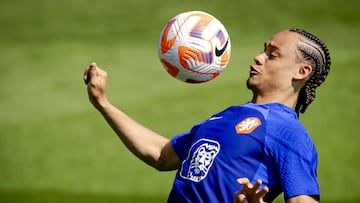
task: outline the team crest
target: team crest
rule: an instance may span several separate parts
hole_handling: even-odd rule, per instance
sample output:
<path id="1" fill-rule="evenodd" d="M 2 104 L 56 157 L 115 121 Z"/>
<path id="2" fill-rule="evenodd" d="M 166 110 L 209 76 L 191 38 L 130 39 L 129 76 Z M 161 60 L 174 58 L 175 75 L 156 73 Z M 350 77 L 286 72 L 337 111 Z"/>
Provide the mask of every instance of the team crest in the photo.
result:
<path id="1" fill-rule="evenodd" d="M 207 175 L 214 161 L 220 150 L 220 144 L 215 141 L 207 139 L 201 139 L 192 145 L 189 151 L 189 154 L 187 159 L 183 161 L 182 166 L 180 173 L 181 177 L 195 182 L 199 182 L 203 180 Z"/>
<path id="2" fill-rule="evenodd" d="M 261 122 L 259 118 L 255 117 L 250 117 L 248 118 L 247 118 L 238 123 L 235 127 L 236 132 L 239 134 L 249 134 L 254 131 L 257 127 L 261 125 Z"/>

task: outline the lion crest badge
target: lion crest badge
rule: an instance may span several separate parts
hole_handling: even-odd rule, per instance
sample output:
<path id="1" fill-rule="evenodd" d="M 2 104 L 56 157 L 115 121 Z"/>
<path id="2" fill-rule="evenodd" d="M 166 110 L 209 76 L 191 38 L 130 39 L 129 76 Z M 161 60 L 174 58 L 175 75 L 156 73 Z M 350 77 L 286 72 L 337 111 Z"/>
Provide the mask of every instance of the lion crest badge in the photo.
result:
<path id="1" fill-rule="evenodd" d="M 207 139 L 200 139 L 192 145 L 189 151 L 187 159 L 183 160 L 182 167 L 180 173 L 181 177 L 195 182 L 199 182 L 203 180 L 207 175 L 214 161 L 220 150 L 220 144 L 216 141 L 211 140 Z"/>

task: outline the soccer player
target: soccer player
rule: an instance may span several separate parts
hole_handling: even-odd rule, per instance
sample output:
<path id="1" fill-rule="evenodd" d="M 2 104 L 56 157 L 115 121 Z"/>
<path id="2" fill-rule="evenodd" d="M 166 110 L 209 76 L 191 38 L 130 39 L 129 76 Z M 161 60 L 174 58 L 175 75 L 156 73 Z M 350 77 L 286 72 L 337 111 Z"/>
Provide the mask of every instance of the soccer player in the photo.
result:
<path id="1" fill-rule="evenodd" d="M 245 104 L 230 107 L 193 126 L 189 131 L 175 136 L 169 139 L 143 126 L 110 103 L 106 96 L 107 82 L 107 73 L 92 62 L 85 71 L 83 77 L 86 84 L 90 101 L 106 120 L 129 150 L 146 163 L 160 171 L 177 170 L 172 189 L 168 198 L 168 202 L 242 202 L 270 202 L 283 192 L 286 203 L 304 202 L 318 202 L 320 197 L 317 175 L 318 156 L 314 144 L 306 130 L 298 120 L 299 113 L 304 113 L 310 103 L 314 100 L 316 88 L 323 83 L 329 71 L 331 62 L 329 52 L 324 43 L 314 35 L 300 29 L 287 29 L 272 36 L 264 45 L 264 50 L 254 58 L 254 64 L 250 66 L 247 86 L 253 93 L 253 98 Z"/>

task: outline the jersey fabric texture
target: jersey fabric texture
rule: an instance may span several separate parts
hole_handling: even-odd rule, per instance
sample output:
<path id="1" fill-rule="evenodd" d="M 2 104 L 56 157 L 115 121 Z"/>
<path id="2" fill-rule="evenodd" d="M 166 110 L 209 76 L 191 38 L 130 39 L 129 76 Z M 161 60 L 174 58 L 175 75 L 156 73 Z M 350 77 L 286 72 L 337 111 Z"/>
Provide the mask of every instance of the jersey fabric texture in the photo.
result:
<path id="1" fill-rule="evenodd" d="M 168 198 L 168 203 L 185 202 L 217 202 L 232 203 L 234 193 L 243 187 L 237 184 L 236 179 L 242 177 L 247 177 L 252 182 L 259 178 L 270 190 L 263 200 L 270 203 L 283 191 L 285 199 L 299 195 L 311 195 L 319 199 L 319 189 L 316 172 L 318 160 L 316 149 L 309 135 L 300 123 L 294 110 L 279 103 L 261 104 L 247 103 L 239 106 L 232 106 L 202 122 L 196 125 L 188 132 L 177 135 L 171 140 L 173 148 L 182 162 L 181 166 L 177 172 L 172 189 Z"/>

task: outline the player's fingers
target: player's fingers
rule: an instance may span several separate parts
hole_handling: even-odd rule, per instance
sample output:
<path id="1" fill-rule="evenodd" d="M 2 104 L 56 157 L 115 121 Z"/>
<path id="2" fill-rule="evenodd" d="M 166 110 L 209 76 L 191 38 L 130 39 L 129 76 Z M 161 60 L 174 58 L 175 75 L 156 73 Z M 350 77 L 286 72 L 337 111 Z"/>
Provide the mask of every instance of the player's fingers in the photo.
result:
<path id="1" fill-rule="evenodd" d="M 265 186 L 265 187 L 258 192 L 258 195 L 262 200 L 264 196 L 269 192 L 269 188 Z"/>
<path id="2" fill-rule="evenodd" d="M 88 72 L 89 68 L 87 68 L 89 67 L 85 68 L 83 75 L 83 80 L 85 83 L 86 85 L 88 82 Z"/>
<path id="3" fill-rule="evenodd" d="M 240 193 L 244 194 L 246 196 L 250 193 L 255 193 L 252 190 L 253 185 L 252 184 L 249 180 L 248 178 L 239 178 L 237 181 L 238 183 L 242 185 L 242 187 L 240 191 Z"/>
<path id="4" fill-rule="evenodd" d="M 92 78 L 96 78 L 99 75 L 100 69 L 98 68 L 96 63 L 91 63 L 89 66 L 87 73 L 87 77 L 86 75 L 87 81 L 86 79 L 87 83 L 88 84 L 91 80 Z"/>
<path id="5" fill-rule="evenodd" d="M 86 68 L 83 75 L 83 79 L 86 85 L 87 83 L 88 85 L 89 80 L 90 82 L 91 74 L 94 74 L 95 70 L 97 66 L 96 63 L 92 63 L 89 65 L 90 66 Z"/>
<path id="6" fill-rule="evenodd" d="M 235 193 L 234 196 L 234 203 L 243 203 L 246 197 L 241 191 L 239 191 Z"/>
<path id="7" fill-rule="evenodd" d="M 248 178 L 244 177 L 242 178 L 238 178 L 237 181 L 238 184 L 245 185 L 251 184 Z"/>
<path id="8" fill-rule="evenodd" d="M 92 63 L 89 65 L 88 72 L 88 76 L 90 76 L 90 77 L 95 75 L 97 71 L 97 67 L 96 63 Z"/>
<path id="9" fill-rule="evenodd" d="M 89 66 L 90 69 L 96 69 L 97 65 L 95 62 L 92 62 Z"/>
<path id="10" fill-rule="evenodd" d="M 259 179 L 257 180 L 256 180 L 255 184 L 254 182 L 253 190 L 256 191 L 259 189 L 262 183 L 263 182 Z"/>

